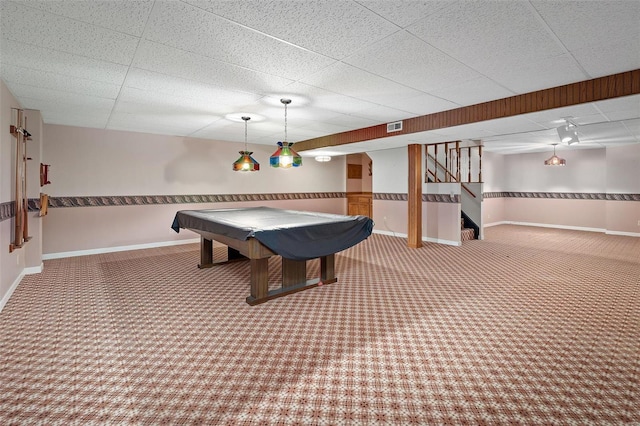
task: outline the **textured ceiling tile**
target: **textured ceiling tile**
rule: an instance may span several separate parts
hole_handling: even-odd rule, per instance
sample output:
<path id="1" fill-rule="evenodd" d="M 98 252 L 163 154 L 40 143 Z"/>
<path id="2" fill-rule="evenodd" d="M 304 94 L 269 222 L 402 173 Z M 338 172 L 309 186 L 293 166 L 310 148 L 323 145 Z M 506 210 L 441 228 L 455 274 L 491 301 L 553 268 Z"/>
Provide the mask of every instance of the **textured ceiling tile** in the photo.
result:
<path id="1" fill-rule="evenodd" d="M 640 95 L 633 95 L 635 96 L 630 96 L 603 101 L 595 103 L 596 108 L 600 111 L 610 120 L 625 120 L 640 117 Z"/>
<path id="2" fill-rule="evenodd" d="M 403 28 L 423 18 L 435 13 L 439 10 L 452 4 L 450 0 L 437 1 L 437 0 L 424 1 L 414 0 L 357 0 L 358 3 L 397 25 Z"/>
<path id="3" fill-rule="evenodd" d="M 79 95 L 85 95 L 115 99 L 120 91 L 118 85 L 77 78 L 70 78 L 62 74 L 38 70 L 28 69 L 5 64 L 1 64 L 1 71 L 3 79 L 9 84 L 18 84 L 46 89 L 51 89 Z"/>
<path id="4" fill-rule="evenodd" d="M 348 65 L 343 63 L 336 63 L 309 77 L 302 79 L 301 82 L 307 84 L 345 95 L 375 103 L 383 104 L 390 99 L 403 99 L 412 97 L 420 94 L 420 92 L 389 80 Z"/>
<path id="5" fill-rule="evenodd" d="M 176 115 L 189 114 L 208 116 L 212 120 L 221 116 L 233 110 L 233 107 L 227 105 L 209 102 L 205 99 L 197 99 L 178 97 L 171 94 L 164 93 L 153 90 L 144 90 L 128 87 L 123 88 L 118 100 L 117 111 L 120 112 L 147 114 L 155 112 L 159 114 L 168 115 L 173 111 Z"/>
<path id="6" fill-rule="evenodd" d="M 335 61 L 327 57 L 284 43 L 266 35 L 253 31 L 182 2 L 165 2 L 156 4 L 145 34 L 146 39 L 254 70 L 294 80 L 324 67 Z"/>
<path id="7" fill-rule="evenodd" d="M 79 78 L 114 84 L 122 84 L 127 72 L 127 66 L 93 59 L 69 53 L 52 50 L 10 40 L 3 40 L 0 49 L 0 62 L 30 69 L 56 73 L 73 78 Z"/>
<path id="8" fill-rule="evenodd" d="M 6 84 L 12 93 L 16 96 L 21 103 L 23 98 L 27 98 L 33 101 L 39 100 L 44 101 L 56 102 L 89 108 L 104 109 L 111 109 L 116 100 L 102 97 L 90 96 L 89 95 L 79 96 L 73 93 L 51 89 L 46 89 L 14 83 Z M 28 107 L 34 109 L 39 108 Z M 26 108 L 27 105 L 22 106 Z"/>
<path id="9" fill-rule="evenodd" d="M 410 114 L 415 115 L 425 115 L 441 111 L 453 109 L 459 107 L 460 105 L 453 103 L 449 101 L 426 94 L 422 94 L 414 97 L 401 100 L 393 100 L 386 103 L 387 106 L 400 110 L 405 111 Z"/>
<path id="10" fill-rule="evenodd" d="M 64 125 L 69 126 L 94 128 L 105 129 L 110 115 L 110 111 L 103 111 L 93 109 L 89 111 L 84 107 L 63 106 L 53 101 L 46 105 L 39 103 L 39 109 L 42 115 L 44 121 L 48 124 Z"/>
<path id="11" fill-rule="evenodd" d="M 418 90 L 427 92 L 436 89 L 440 89 L 453 86 L 472 79 L 480 77 L 478 73 L 456 60 L 448 56 L 406 31 L 401 31 L 360 51 L 356 54 L 347 58 L 343 62 Z"/>
<path id="12" fill-rule="evenodd" d="M 407 118 L 407 112 L 405 111 L 395 109 L 379 105 L 381 106 L 377 106 L 355 112 L 352 115 L 376 121 L 377 119 L 378 123 L 377 124 L 399 120 Z"/>
<path id="13" fill-rule="evenodd" d="M 355 2 L 340 0 L 311 0 L 286 2 L 282 1 L 247 0 L 240 2 L 214 2 L 194 0 L 186 0 L 191 4 L 213 13 L 306 49 L 337 59 L 342 58 L 364 46 L 383 38 L 398 30 L 397 26 L 380 16 Z"/>
<path id="14" fill-rule="evenodd" d="M 9 40 L 19 41 L 33 45 L 120 64 L 130 64 L 138 42 L 138 38 L 56 15 L 10 2 L 2 2 L 7 6 L 2 8 L 2 37 Z"/>
<path id="15" fill-rule="evenodd" d="M 375 106 L 373 103 L 342 94 L 303 83 L 297 82 L 286 87 L 287 91 L 293 93 L 303 96 L 309 100 L 309 105 L 321 109 L 347 114 L 353 111 L 368 108 Z"/>
<path id="16" fill-rule="evenodd" d="M 75 0 L 20 0 L 21 4 L 47 12 L 98 26 L 127 34 L 141 36 L 154 2 L 150 0 L 128 0 L 124 1 L 102 0 L 79 1 Z"/>
<path id="17" fill-rule="evenodd" d="M 564 54 L 559 56 L 547 58 L 541 61 L 526 62 L 516 67 L 497 69 L 491 75 L 492 79 L 516 93 L 525 93 L 563 85 L 572 83 L 590 78 L 578 66 L 573 58 L 569 54 Z"/>
<path id="18" fill-rule="evenodd" d="M 524 61 L 530 61 L 547 57 L 561 55 L 563 51 L 546 29 L 536 18 L 534 12 L 523 2 L 508 2 L 504 1 L 492 2 L 476 2 L 460 1 L 454 6 L 443 9 L 409 27 L 409 31 L 445 53 L 450 55 L 472 68 L 482 72 L 500 67 L 510 67 L 519 65 Z"/>
<path id="19" fill-rule="evenodd" d="M 186 51 L 148 41 L 142 41 L 132 65 L 139 68 L 186 79 L 200 81 L 233 90 L 260 93 L 266 93 L 281 89 L 294 81 L 292 80 L 247 69 Z"/>
<path id="20" fill-rule="evenodd" d="M 156 93 L 164 95 L 173 96 L 177 98 L 198 100 L 210 105 L 217 104 L 240 106 L 255 102 L 260 96 L 255 94 L 231 91 L 212 85 L 200 82 L 173 77 L 158 73 L 132 68 L 128 75 L 125 83 L 125 87 L 138 89 L 149 92 L 149 94 Z"/>
<path id="21" fill-rule="evenodd" d="M 640 37 L 621 42 L 608 44 L 604 43 L 597 46 L 590 46 L 583 48 L 577 49 L 571 53 L 581 65 L 593 78 L 636 69 L 640 69 Z"/>
<path id="22" fill-rule="evenodd" d="M 484 77 L 468 81 L 456 86 L 440 90 L 435 90 L 430 93 L 433 95 L 464 106 L 508 97 L 514 95 L 515 93 L 507 89 Z"/>
<path id="23" fill-rule="evenodd" d="M 147 133 L 180 136 L 187 136 L 198 129 L 198 125 L 181 120 L 179 116 L 168 114 L 164 116 L 160 116 L 156 114 L 138 114 L 134 115 L 119 113 L 113 113 L 106 128 L 113 130 L 123 130 Z"/>
<path id="24" fill-rule="evenodd" d="M 619 42 L 635 40 L 636 52 L 640 38 L 640 2 L 632 0 L 582 1 L 570 1 L 566 0 L 544 1 L 533 0 L 532 4 L 552 30 L 566 47 L 571 51 L 584 48 L 588 46 L 597 46 L 605 40 L 609 42 Z"/>

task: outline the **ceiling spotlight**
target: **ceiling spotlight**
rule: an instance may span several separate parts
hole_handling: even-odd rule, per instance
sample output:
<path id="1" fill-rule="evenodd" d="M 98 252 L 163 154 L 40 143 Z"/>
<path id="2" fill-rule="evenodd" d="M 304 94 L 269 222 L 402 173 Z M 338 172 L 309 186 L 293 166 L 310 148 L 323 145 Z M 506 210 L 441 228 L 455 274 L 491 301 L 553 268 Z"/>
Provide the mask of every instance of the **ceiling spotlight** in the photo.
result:
<path id="1" fill-rule="evenodd" d="M 331 156 L 324 155 L 320 155 L 315 157 L 315 160 L 319 162 L 327 162 L 331 161 Z"/>
<path id="2" fill-rule="evenodd" d="M 579 142 L 577 131 L 577 126 L 573 123 L 566 119 L 564 120 L 566 121 L 565 125 L 558 127 L 557 130 L 560 141 L 569 145 Z"/>
<path id="3" fill-rule="evenodd" d="M 556 155 L 555 148 L 557 144 L 558 143 L 553 143 L 555 144 L 552 144 L 554 148 L 554 152 L 553 156 L 546 160 L 545 160 L 544 164 L 548 166 L 565 166 L 566 164 L 566 160 L 561 158 Z"/>

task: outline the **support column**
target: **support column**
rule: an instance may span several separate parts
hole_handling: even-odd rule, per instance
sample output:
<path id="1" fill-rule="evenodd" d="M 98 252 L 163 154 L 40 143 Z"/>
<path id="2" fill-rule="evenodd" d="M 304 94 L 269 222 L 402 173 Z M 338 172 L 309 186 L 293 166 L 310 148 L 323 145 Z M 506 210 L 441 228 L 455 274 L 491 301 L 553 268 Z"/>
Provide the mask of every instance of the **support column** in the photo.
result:
<path id="1" fill-rule="evenodd" d="M 408 247 L 413 248 L 417 248 L 422 247 L 422 173 L 421 169 L 422 151 L 422 146 L 419 144 L 408 145 Z"/>

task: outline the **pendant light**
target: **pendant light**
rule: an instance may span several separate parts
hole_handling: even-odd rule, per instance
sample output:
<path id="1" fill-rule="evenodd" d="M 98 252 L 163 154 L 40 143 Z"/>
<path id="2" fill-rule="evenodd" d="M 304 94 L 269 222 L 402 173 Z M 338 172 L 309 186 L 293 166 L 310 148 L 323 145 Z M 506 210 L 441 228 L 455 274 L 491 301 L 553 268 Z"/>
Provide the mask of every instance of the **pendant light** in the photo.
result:
<path id="1" fill-rule="evenodd" d="M 245 142 L 244 151 L 239 151 L 241 157 L 233 163 L 233 171 L 240 171 L 245 172 L 252 171 L 259 171 L 259 163 L 250 155 L 254 152 L 249 152 L 247 149 L 247 124 L 250 119 L 251 118 L 247 116 L 243 116 L 242 119 L 245 123 Z"/>
<path id="2" fill-rule="evenodd" d="M 557 144 L 558 143 L 554 143 L 553 145 L 554 149 L 554 155 L 545 161 L 544 164 L 548 166 L 565 166 L 566 164 L 566 160 L 561 158 L 556 155 L 555 148 Z"/>
<path id="3" fill-rule="evenodd" d="M 285 168 L 298 167 L 302 165 L 302 157 L 294 151 L 291 147 L 294 144 L 287 142 L 287 105 L 291 103 L 291 99 L 282 99 L 279 101 L 285 105 L 285 136 L 284 141 L 278 143 L 278 148 L 270 158 L 270 165 L 275 168 Z"/>

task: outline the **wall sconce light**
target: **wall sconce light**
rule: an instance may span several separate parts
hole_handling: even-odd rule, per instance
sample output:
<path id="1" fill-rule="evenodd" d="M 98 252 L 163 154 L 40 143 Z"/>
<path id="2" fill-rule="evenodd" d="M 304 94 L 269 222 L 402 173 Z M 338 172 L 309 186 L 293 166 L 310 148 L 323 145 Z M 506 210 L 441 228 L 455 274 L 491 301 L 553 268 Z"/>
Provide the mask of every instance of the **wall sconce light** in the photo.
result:
<path id="1" fill-rule="evenodd" d="M 251 156 L 252 152 L 247 151 L 247 124 L 251 117 L 243 116 L 242 119 L 245 123 L 245 140 L 244 151 L 239 151 L 241 157 L 233 163 L 233 171 L 240 171 L 244 172 L 253 171 L 259 171 L 259 163 Z"/>
<path id="2" fill-rule="evenodd" d="M 285 168 L 298 167 L 302 165 L 302 157 L 290 147 L 294 144 L 286 141 L 287 139 L 287 105 L 291 103 L 291 99 L 281 99 L 280 101 L 285 105 L 285 136 L 284 141 L 278 143 L 278 148 L 270 158 L 270 166 L 277 168 Z"/>
<path id="3" fill-rule="evenodd" d="M 561 158 L 556 155 L 555 148 L 557 144 L 553 144 L 554 148 L 554 152 L 553 156 L 546 160 L 545 160 L 544 164 L 548 166 L 565 166 L 566 164 L 566 160 Z"/>

